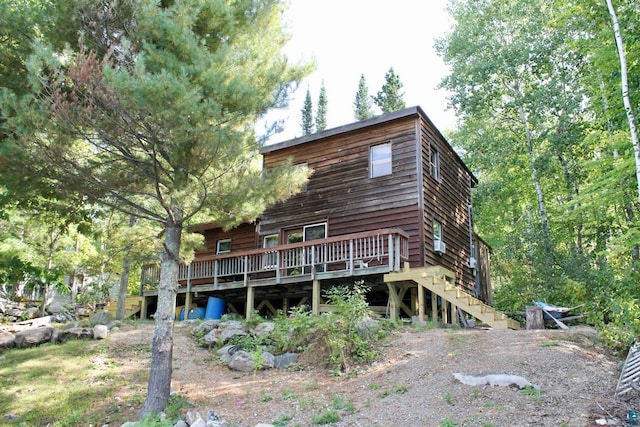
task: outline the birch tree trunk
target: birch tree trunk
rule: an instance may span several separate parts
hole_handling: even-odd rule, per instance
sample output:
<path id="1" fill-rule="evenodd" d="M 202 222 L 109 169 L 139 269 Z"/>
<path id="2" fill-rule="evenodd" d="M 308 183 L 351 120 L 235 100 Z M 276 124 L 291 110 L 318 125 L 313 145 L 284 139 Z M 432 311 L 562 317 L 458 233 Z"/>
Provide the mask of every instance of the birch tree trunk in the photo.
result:
<path id="1" fill-rule="evenodd" d="M 613 5 L 612 0 L 606 0 L 613 26 L 617 49 L 619 55 L 621 79 L 621 89 L 623 102 L 629 126 L 631 138 L 634 150 L 636 169 L 636 175 L 638 191 L 638 200 L 640 203 L 640 144 L 638 139 L 632 105 L 629 96 L 629 92 L 627 70 L 626 57 L 624 49 L 624 45 L 618 19 Z"/>

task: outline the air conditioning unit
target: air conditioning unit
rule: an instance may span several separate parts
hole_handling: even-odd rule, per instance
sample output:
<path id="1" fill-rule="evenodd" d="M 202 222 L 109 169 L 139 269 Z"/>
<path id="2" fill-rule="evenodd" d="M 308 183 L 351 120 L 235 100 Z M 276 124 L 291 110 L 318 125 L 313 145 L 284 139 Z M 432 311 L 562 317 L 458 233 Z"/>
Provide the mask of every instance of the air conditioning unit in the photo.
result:
<path id="1" fill-rule="evenodd" d="M 474 257 L 470 257 L 468 266 L 472 269 L 476 269 L 477 267 L 477 262 L 475 258 Z"/>
<path id="2" fill-rule="evenodd" d="M 438 241 L 434 241 L 434 251 L 439 254 L 442 255 L 446 253 L 446 246 L 444 242 L 440 240 L 436 240 Z"/>

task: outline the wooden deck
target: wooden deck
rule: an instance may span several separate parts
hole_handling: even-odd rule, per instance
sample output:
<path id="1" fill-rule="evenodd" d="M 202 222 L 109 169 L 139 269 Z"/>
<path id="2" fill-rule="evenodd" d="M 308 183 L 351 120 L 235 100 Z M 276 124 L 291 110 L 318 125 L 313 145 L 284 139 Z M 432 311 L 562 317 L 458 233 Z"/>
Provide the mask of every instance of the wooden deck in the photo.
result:
<path id="1" fill-rule="evenodd" d="M 180 265 L 178 293 L 197 291 L 222 291 L 232 289 L 290 284 L 345 277 L 353 277 L 399 271 L 403 263 L 408 260 L 409 254 L 408 234 L 399 229 L 380 229 L 376 230 L 260 249 L 233 252 L 225 254 L 198 256 L 188 265 Z M 157 264 L 143 266 L 141 277 L 142 294 L 146 296 L 158 295 L 156 286 L 159 280 L 160 270 Z"/>

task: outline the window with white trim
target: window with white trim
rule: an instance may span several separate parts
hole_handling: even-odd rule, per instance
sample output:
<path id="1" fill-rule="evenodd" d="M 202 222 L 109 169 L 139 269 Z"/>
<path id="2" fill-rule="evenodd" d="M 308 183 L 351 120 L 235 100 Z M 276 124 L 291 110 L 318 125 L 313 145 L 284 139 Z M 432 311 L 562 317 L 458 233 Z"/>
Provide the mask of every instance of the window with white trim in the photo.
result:
<path id="1" fill-rule="evenodd" d="M 433 224 L 433 236 L 434 244 L 437 242 L 441 242 L 442 240 L 442 226 L 440 222 L 434 219 Z"/>
<path id="2" fill-rule="evenodd" d="M 219 239 L 221 240 L 217 240 L 216 247 L 216 252 L 217 254 L 230 253 L 231 251 L 231 239 Z"/>
<path id="3" fill-rule="evenodd" d="M 369 169 L 371 178 L 392 174 L 392 151 L 391 142 L 370 147 L 370 165 Z"/>
<path id="4" fill-rule="evenodd" d="M 430 146 L 429 167 L 430 176 L 434 178 L 435 180 L 440 181 L 440 158 L 438 150 L 434 146 Z"/>
<path id="5" fill-rule="evenodd" d="M 263 264 L 265 269 L 270 269 L 277 268 L 277 252 L 265 252 L 263 259 Z M 263 243 L 263 247 L 266 249 L 272 248 L 278 246 L 279 241 L 278 234 L 273 234 L 264 236 Z"/>

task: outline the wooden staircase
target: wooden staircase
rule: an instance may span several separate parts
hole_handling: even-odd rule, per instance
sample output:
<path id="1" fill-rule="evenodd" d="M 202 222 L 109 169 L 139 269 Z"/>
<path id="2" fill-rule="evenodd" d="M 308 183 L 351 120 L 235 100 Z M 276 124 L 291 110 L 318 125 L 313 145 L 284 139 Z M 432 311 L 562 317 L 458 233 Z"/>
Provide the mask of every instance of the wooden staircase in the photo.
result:
<path id="1" fill-rule="evenodd" d="M 428 290 L 434 295 L 439 296 L 443 301 L 447 301 L 455 307 L 472 316 L 481 322 L 495 329 L 520 329 L 520 324 L 503 313 L 496 310 L 458 287 L 454 284 L 455 274 L 451 271 L 439 266 L 433 267 L 411 268 L 405 267 L 402 271 L 385 274 L 384 279 L 386 283 L 402 282 L 400 283 L 412 282 L 418 285 L 418 305 L 421 320 L 424 316 L 424 290 Z M 436 299 L 432 297 L 432 312 L 436 312 Z"/>
<path id="2" fill-rule="evenodd" d="M 129 318 L 140 313 L 142 307 L 143 301 L 143 297 L 136 296 L 126 297 L 125 310 L 125 319 Z M 104 309 L 108 311 L 115 317 L 117 309 L 117 302 L 113 301 Z"/>

